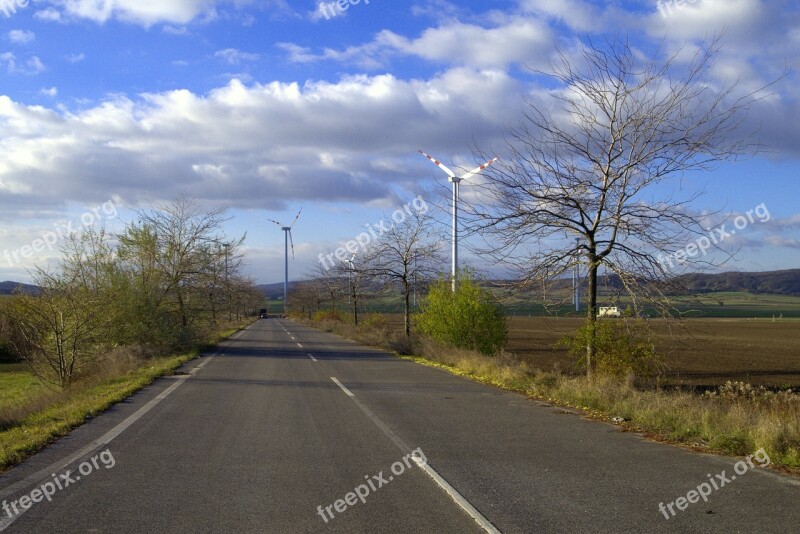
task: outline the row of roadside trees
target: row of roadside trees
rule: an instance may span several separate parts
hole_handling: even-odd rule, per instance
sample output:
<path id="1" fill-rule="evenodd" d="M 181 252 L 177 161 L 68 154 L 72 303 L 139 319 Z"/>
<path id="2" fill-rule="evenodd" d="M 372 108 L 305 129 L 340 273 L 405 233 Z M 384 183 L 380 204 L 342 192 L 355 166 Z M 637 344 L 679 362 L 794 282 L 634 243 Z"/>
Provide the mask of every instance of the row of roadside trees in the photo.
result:
<path id="1" fill-rule="evenodd" d="M 75 378 L 90 373 L 95 363 L 104 358 L 115 348 L 126 347 L 151 356 L 201 345 L 218 323 L 256 312 L 264 298 L 252 282 L 241 274 L 243 237 L 230 240 L 222 230 L 227 219 L 222 210 L 205 210 L 192 200 L 181 198 L 173 202 L 137 212 L 137 218 L 117 234 L 91 227 L 71 236 L 63 245 L 61 262 L 55 267 L 38 267 L 32 271 L 33 284 L 38 287 L 38 294 L 16 294 L 6 305 L 12 347 L 44 382 L 68 389 Z"/>

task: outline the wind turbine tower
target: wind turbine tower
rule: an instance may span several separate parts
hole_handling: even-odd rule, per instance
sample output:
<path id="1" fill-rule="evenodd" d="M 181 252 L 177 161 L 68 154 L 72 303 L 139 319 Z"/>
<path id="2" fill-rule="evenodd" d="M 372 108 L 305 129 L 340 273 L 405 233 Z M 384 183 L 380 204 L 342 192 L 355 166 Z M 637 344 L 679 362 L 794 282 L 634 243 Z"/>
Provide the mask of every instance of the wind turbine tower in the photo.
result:
<path id="1" fill-rule="evenodd" d="M 284 314 L 288 314 L 288 260 L 289 246 L 291 243 L 292 257 L 294 260 L 294 250 L 292 234 L 292 229 L 300 217 L 302 211 L 302 207 L 290 226 L 286 226 L 279 222 L 271 219 L 268 220 L 278 225 L 285 234 L 285 269 L 284 292 L 283 302 L 284 310 Z"/>
<path id="2" fill-rule="evenodd" d="M 452 291 L 456 292 L 457 282 L 458 260 L 458 203 L 460 182 L 468 179 L 478 174 L 494 162 L 499 161 L 497 157 L 483 164 L 477 168 L 459 177 L 450 169 L 439 161 L 421 150 L 418 151 L 435 164 L 444 172 L 448 175 L 449 181 L 453 184 L 452 207 L 452 258 L 451 271 Z"/>

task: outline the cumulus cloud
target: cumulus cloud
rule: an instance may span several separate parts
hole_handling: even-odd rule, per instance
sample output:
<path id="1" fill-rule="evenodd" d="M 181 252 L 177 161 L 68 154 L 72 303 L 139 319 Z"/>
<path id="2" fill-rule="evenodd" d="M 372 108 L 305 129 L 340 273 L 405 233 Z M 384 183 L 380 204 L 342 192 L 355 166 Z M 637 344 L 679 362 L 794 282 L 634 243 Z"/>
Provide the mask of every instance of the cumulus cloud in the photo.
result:
<path id="1" fill-rule="evenodd" d="M 539 65 L 551 55 L 555 35 L 544 22 L 531 18 L 505 18 L 488 28 L 469 23 L 453 22 L 425 30 L 419 38 L 409 38 L 388 30 L 382 30 L 371 42 L 338 50 L 329 48 L 315 53 L 312 49 L 291 43 L 279 43 L 279 47 L 288 52 L 289 61 L 300 63 L 309 63 L 332 60 L 356 65 L 363 68 L 375 69 L 384 67 L 390 58 L 397 56 L 415 56 L 429 61 L 450 65 L 455 64 L 480 69 L 494 68 L 501 69 L 513 64 Z"/>
<path id="2" fill-rule="evenodd" d="M 132 203 L 151 199 L 154 191 L 166 200 L 182 192 L 244 208 L 278 208 L 296 199 L 392 203 L 396 186 L 413 189 L 419 177 L 399 166 L 374 167 L 376 157 L 403 159 L 414 154 L 419 144 L 460 152 L 477 131 L 484 137 L 498 135 L 517 110 L 495 105 L 490 113 L 490 101 L 519 101 L 518 85 L 503 73 L 459 69 L 450 70 L 431 80 L 402 81 L 390 75 L 346 77 L 336 82 L 245 84 L 237 79 L 204 95 L 185 90 L 146 94 L 134 99 L 119 96 L 79 112 L 30 106 L 0 96 L 0 150 L 9 155 L 0 162 L 0 212 L 13 213 L 22 198 L 38 197 L 40 202 L 95 201 L 116 193 Z"/>
<path id="3" fill-rule="evenodd" d="M 50 22 L 62 22 L 61 13 L 57 9 L 50 7 L 34 12 L 34 19 Z"/>
<path id="4" fill-rule="evenodd" d="M 260 59 L 260 54 L 248 53 L 232 48 L 227 48 L 229 49 L 220 50 L 215 53 L 215 57 L 220 58 L 233 65 L 237 65 L 246 62 L 252 62 Z"/>
<path id="5" fill-rule="evenodd" d="M 0 53 L 0 65 L 5 66 L 8 73 L 12 75 L 16 74 L 21 75 L 35 75 L 43 72 L 46 68 L 38 56 L 32 56 L 25 60 L 20 61 L 14 53 L 10 52 L 6 52 L 4 53 Z"/>
<path id="6" fill-rule="evenodd" d="M 86 56 L 86 54 L 82 53 L 78 53 L 80 54 L 75 54 L 67 55 L 65 58 L 66 61 L 73 64 L 79 63 L 85 60 Z"/>
<path id="7" fill-rule="evenodd" d="M 15 29 L 8 32 L 7 37 L 10 42 L 17 44 L 27 44 L 35 40 L 35 33 L 31 31 Z"/>
<path id="8" fill-rule="evenodd" d="M 794 238 L 779 236 L 772 235 L 765 238 L 766 243 L 770 245 L 775 247 L 800 249 L 800 240 Z"/>
<path id="9" fill-rule="evenodd" d="M 48 20 L 60 19 L 62 14 L 72 18 L 86 19 L 102 24 L 113 18 L 124 21 L 147 26 L 159 23 L 186 24 L 202 16 L 213 16 L 217 5 L 228 3 L 224 0 L 50 0 L 61 12 L 57 18 L 53 14 L 54 8 L 48 8 Z"/>

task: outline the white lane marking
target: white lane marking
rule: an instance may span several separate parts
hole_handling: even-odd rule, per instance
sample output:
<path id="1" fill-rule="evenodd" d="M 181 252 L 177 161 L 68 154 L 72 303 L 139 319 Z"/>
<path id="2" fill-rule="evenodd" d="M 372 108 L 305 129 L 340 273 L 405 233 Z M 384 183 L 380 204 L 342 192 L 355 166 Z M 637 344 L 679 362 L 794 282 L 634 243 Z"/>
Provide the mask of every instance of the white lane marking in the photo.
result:
<path id="1" fill-rule="evenodd" d="M 53 463 L 49 466 L 6 488 L 0 494 L 0 499 L 5 499 L 16 492 L 36 485 L 46 479 L 50 479 L 53 473 L 58 473 L 76 461 L 87 456 L 95 450 L 109 444 L 117 437 L 177 389 L 192 375 L 176 375 L 176 382 L 133 414 L 120 423 L 105 434 L 64 459 Z M 0 523 L 0 531 L 5 530 L 28 510 L 24 510 L 6 523 Z M 198 367 L 204 366 L 216 357 L 215 353 Z"/>
<path id="2" fill-rule="evenodd" d="M 315 362 L 319 362 L 318 361 L 313 355 L 309 353 L 308 356 L 309 358 Z"/>
<path id="3" fill-rule="evenodd" d="M 299 346 L 298 347 L 302 349 L 303 347 L 303 345 L 299 342 L 295 343 Z"/>
<path id="4" fill-rule="evenodd" d="M 193 375 L 195 374 L 206 366 L 216 355 L 209 358 L 206 358 L 205 360 L 190 371 L 190 374 Z M 221 355 L 223 354 L 218 354 Z"/>
<path id="5" fill-rule="evenodd" d="M 436 471 L 428 464 L 420 458 L 413 455 L 411 457 L 418 467 L 431 477 L 448 496 L 469 515 L 473 518 L 480 527 L 488 533 L 495 534 L 500 534 L 499 530 L 484 516 L 464 497 L 454 488 Z"/>
<path id="6" fill-rule="evenodd" d="M 334 377 L 330 377 L 332 381 L 338 385 L 348 396 L 352 398 L 356 396 L 346 388 L 338 379 Z"/>
<path id="7" fill-rule="evenodd" d="M 502 533 L 462 495 L 445 480 L 439 473 L 423 460 L 412 455 L 415 462 L 428 476 L 434 480 L 441 489 L 485 531 L 490 534 L 500 534 Z M 342 384 L 334 377 L 330 377 L 382 431 L 404 453 L 409 453 L 412 449 L 379 419 L 376 415 Z"/>

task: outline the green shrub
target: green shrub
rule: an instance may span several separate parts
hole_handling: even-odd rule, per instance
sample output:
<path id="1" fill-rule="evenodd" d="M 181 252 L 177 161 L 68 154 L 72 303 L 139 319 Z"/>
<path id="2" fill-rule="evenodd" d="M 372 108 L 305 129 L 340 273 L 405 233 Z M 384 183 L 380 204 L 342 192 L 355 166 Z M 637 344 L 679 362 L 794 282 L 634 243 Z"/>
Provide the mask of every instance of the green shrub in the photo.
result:
<path id="1" fill-rule="evenodd" d="M 363 318 L 360 323 L 360 326 L 368 330 L 389 330 L 389 324 L 388 320 L 385 315 L 379 314 L 370 314 Z"/>
<path id="2" fill-rule="evenodd" d="M 588 322 L 573 335 L 564 337 L 558 342 L 557 346 L 567 348 L 572 355 L 578 358 L 578 366 L 586 368 L 586 348 L 594 332 L 595 359 L 595 371 L 600 374 L 624 379 L 631 374 L 641 377 L 652 377 L 658 375 L 663 369 L 662 357 L 656 352 L 648 327 L 643 320 L 598 320 L 593 323 Z"/>
<path id="3" fill-rule="evenodd" d="M 326 310 L 320 310 L 315 313 L 313 317 L 313 321 L 318 322 L 330 321 L 339 322 L 343 322 L 343 319 L 340 313 L 336 311 Z"/>
<path id="4" fill-rule="evenodd" d="M 441 279 L 432 286 L 416 322 L 421 333 L 430 337 L 437 342 L 463 349 L 477 350 L 486 355 L 495 355 L 505 346 L 508 336 L 508 330 L 503 309 L 492 294 L 478 285 L 470 271 L 463 271 L 460 276 L 457 291 L 453 293 L 449 280 Z"/>

